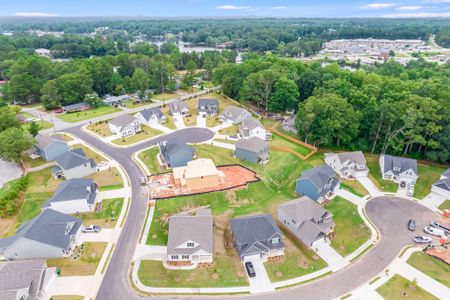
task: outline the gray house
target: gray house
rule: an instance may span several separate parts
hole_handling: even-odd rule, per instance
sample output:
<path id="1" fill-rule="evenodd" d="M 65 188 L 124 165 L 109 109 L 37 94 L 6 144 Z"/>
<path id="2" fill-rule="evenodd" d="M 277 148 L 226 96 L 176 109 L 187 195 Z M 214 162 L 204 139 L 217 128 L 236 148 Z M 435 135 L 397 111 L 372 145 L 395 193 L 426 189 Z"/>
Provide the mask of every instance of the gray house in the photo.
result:
<path id="1" fill-rule="evenodd" d="M 95 207 L 98 190 L 97 184 L 91 179 L 85 179 L 77 178 L 67 180 L 61 183 L 53 196 L 46 201 L 42 207 L 44 209 L 52 209 L 63 213 L 70 214 L 93 211 Z"/>
<path id="2" fill-rule="evenodd" d="M 171 216 L 169 220 L 169 226 L 167 252 L 167 262 L 189 262 L 194 263 L 213 262 L 213 219 L 210 209 L 201 209 L 196 211 L 196 215 L 182 214 Z"/>
<path id="3" fill-rule="evenodd" d="M 269 161 L 269 146 L 268 142 L 257 137 L 252 137 L 247 139 L 238 141 L 235 146 L 236 147 L 235 152 L 235 156 L 240 159 L 252 162 L 253 163 L 259 163 L 264 164 Z"/>
<path id="4" fill-rule="evenodd" d="M 91 107 L 89 104 L 82 102 L 80 103 L 78 103 L 65 106 L 63 108 L 66 113 L 71 113 L 83 111 L 91 109 Z"/>
<path id="5" fill-rule="evenodd" d="M 114 106 L 123 105 L 124 105 L 125 102 L 131 100 L 131 98 L 129 95 L 125 94 L 126 95 L 113 96 L 109 96 L 104 99 L 103 100 L 102 102 L 108 105 Z"/>
<path id="6" fill-rule="evenodd" d="M 232 105 L 228 105 L 230 106 L 227 106 L 219 117 L 220 121 L 223 122 L 230 122 L 234 124 L 238 124 L 245 120 L 246 119 L 248 119 L 252 117 L 251 113 L 245 109 L 241 107 L 239 107 Z"/>
<path id="7" fill-rule="evenodd" d="M 66 152 L 70 149 L 66 142 L 43 134 L 39 134 L 35 137 L 36 143 L 30 151 L 30 157 L 42 157 L 44 160 L 49 161 L 53 160 L 57 157 Z"/>
<path id="8" fill-rule="evenodd" d="M 189 115 L 189 110 L 188 106 L 185 102 L 179 101 L 176 101 L 169 103 L 170 114 L 173 116 L 184 116 Z"/>
<path id="9" fill-rule="evenodd" d="M 268 257 L 284 255 L 284 236 L 279 228 L 270 214 L 262 214 L 259 215 L 235 218 L 231 220 L 231 227 L 234 245 L 238 252 L 241 260 L 244 261 L 259 259 L 266 261 Z"/>
<path id="10" fill-rule="evenodd" d="M 336 173 L 332 168 L 325 164 L 308 170 L 307 170 L 297 179 L 296 184 L 296 191 L 298 194 L 307 196 L 315 201 L 320 202 L 332 195 L 340 186 L 340 181 Z"/>
<path id="11" fill-rule="evenodd" d="M 386 180 L 390 180 L 400 184 L 402 182 L 407 183 L 415 183 L 418 177 L 417 164 L 417 160 L 413 159 L 395 156 L 387 155 L 381 155 L 379 159 L 380 169 L 382 174 L 382 178 Z"/>
<path id="12" fill-rule="evenodd" d="M 45 296 L 45 291 L 51 283 L 56 277 L 56 268 L 49 268 L 44 260 L 25 260 L 27 261 L 3 262 L 0 263 L 0 299 L 5 300 L 34 300 Z"/>
<path id="13" fill-rule="evenodd" d="M 159 143 L 160 153 L 160 158 L 162 163 L 168 168 L 173 168 L 187 165 L 187 162 L 191 161 L 195 156 L 195 148 L 187 145 L 179 141 L 173 139 L 173 140 L 164 141 Z"/>
<path id="14" fill-rule="evenodd" d="M 95 160 L 87 158 L 85 152 L 81 149 L 74 149 L 74 150 L 66 152 L 59 156 L 55 160 L 57 165 L 53 168 L 52 172 L 55 177 L 58 178 L 64 177 L 65 179 L 80 178 L 93 174 L 97 171 Z"/>
<path id="15" fill-rule="evenodd" d="M 295 236 L 307 246 L 312 247 L 318 243 L 327 241 L 327 236 L 334 230 L 335 224 L 332 219 L 332 214 L 307 196 L 304 196 L 300 198 L 283 204 L 278 207 L 278 220 Z"/>
<path id="16" fill-rule="evenodd" d="M 205 115 L 213 116 L 217 115 L 219 110 L 219 104 L 217 99 L 207 99 L 203 98 L 205 99 L 199 99 L 198 104 L 198 114 L 201 116 L 207 116 Z"/>
<path id="17" fill-rule="evenodd" d="M 66 256 L 70 253 L 74 245 L 78 233 L 82 224 L 82 220 L 50 209 L 46 209 L 40 214 L 28 222 L 19 227 L 14 236 L 0 239 L 0 259 L 14 260 L 40 258 L 58 258 Z"/>

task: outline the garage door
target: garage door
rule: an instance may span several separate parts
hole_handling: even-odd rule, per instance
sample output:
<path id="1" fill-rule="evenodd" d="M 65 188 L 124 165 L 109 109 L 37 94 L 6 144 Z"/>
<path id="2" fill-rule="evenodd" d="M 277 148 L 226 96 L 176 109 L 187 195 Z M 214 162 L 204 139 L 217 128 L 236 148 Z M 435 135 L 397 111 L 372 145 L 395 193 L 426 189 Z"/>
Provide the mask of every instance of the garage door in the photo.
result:
<path id="1" fill-rule="evenodd" d="M 314 248 L 317 247 L 322 244 L 326 243 L 325 240 L 327 238 L 322 237 L 321 238 L 312 242 L 312 246 L 310 247 Z"/>
<path id="2" fill-rule="evenodd" d="M 261 255 L 260 254 L 256 254 L 254 255 L 250 255 L 244 256 L 244 262 L 257 260 L 261 258 Z"/>

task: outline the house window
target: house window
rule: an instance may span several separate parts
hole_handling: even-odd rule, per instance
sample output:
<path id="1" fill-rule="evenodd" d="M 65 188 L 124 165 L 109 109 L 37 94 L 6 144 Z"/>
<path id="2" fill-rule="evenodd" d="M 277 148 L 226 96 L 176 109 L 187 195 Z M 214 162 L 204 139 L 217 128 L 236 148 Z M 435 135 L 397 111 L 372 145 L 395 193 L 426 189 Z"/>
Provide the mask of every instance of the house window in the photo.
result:
<path id="1" fill-rule="evenodd" d="M 272 238 L 272 244 L 277 244 L 281 242 L 281 238 L 279 237 L 275 237 L 277 238 Z"/>
<path id="2" fill-rule="evenodd" d="M 193 248 L 194 247 L 194 243 L 192 242 L 188 242 L 187 245 L 188 248 Z"/>
<path id="3" fill-rule="evenodd" d="M 182 255 L 182 259 L 186 260 L 189 259 L 189 255 Z"/>
<path id="4" fill-rule="evenodd" d="M 295 226 L 296 222 L 294 219 L 293 220 L 292 218 L 292 222 Z"/>
<path id="5" fill-rule="evenodd" d="M 173 260 L 177 260 L 178 259 L 178 255 L 171 255 L 171 259 Z"/>

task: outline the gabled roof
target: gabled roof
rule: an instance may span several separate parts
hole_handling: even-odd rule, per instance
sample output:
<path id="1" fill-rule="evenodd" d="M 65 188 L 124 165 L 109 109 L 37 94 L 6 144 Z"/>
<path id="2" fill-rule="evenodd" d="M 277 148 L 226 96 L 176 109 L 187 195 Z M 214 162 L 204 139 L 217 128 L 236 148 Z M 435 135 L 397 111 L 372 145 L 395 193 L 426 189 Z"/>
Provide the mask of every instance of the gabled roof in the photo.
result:
<path id="1" fill-rule="evenodd" d="M 148 121 L 149 120 L 154 116 L 155 116 L 159 119 L 160 119 L 164 116 L 162 112 L 159 108 L 148 108 L 150 109 L 145 109 L 137 113 L 141 115 L 142 115 L 143 118 Z"/>
<path id="2" fill-rule="evenodd" d="M 67 180 L 61 183 L 56 191 L 53 196 L 46 201 L 43 207 L 47 207 L 53 202 L 62 202 L 66 201 L 82 199 L 86 199 L 88 204 L 94 204 L 97 188 L 97 184 L 91 179 L 85 179 L 77 178 L 73 179 Z"/>
<path id="3" fill-rule="evenodd" d="M 241 130 L 248 129 L 246 130 L 251 130 L 258 127 L 263 128 L 265 127 L 260 123 L 260 121 L 259 120 L 252 118 L 248 118 L 250 119 L 245 119 L 241 124 L 240 128 Z"/>
<path id="4" fill-rule="evenodd" d="M 170 140 L 161 142 L 160 144 L 161 154 L 162 155 L 164 159 L 166 159 L 170 160 L 171 157 L 176 154 L 180 152 L 185 152 L 187 156 L 188 155 L 194 156 L 193 155 L 195 152 L 195 148 L 192 147 L 186 144 L 174 139 Z"/>
<path id="5" fill-rule="evenodd" d="M 217 99 L 205 98 L 200 98 L 198 102 L 198 107 L 200 108 L 204 107 L 211 108 L 215 107 L 214 108 L 218 109 L 219 105 L 218 101 Z"/>
<path id="6" fill-rule="evenodd" d="M 4 247 L 5 248 L 9 247 L 21 238 L 25 238 L 63 249 L 67 249 L 71 240 L 71 236 L 77 233 L 82 224 L 82 220 L 50 209 L 47 209 L 30 221 L 25 223 L 17 230 L 15 235 L 11 237 L 0 239 L 0 253 Z"/>
<path id="7" fill-rule="evenodd" d="M 397 175 L 409 169 L 410 169 L 416 174 L 418 174 L 417 169 L 417 160 L 413 159 L 395 156 L 387 155 L 383 155 L 384 163 L 384 168 L 383 173 L 385 173 L 389 171 L 393 172 L 393 174 Z M 394 171 L 394 168 L 400 168 L 400 171 Z"/>
<path id="8" fill-rule="evenodd" d="M 337 174 L 335 172 L 332 168 L 325 164 L 322 165 L 311 169 L 306 170 L 301 176 L 298 180 L 308 180 L 310 181 L 319 189 L 326 185 L 331 179 L 336 178 L 337 178 Z"/>
<path id="9" fill-rule="evenodd" d="M 94 160 L 86 158 L 86 155 L 82 149 L 75 149 L 71 151 L 67 151 L 56 158 L 55 160 L 58 166 L 65 170 L 69 169 L 86 164 L 90 164 L 92 168 L 96 166 L 96 164 Z"/>
<path id="10" fill-rule="evenodd" d="M 252 137 L 243 140 L 239 140 L 236 144 L 236 149 L 241 149 L 256 153 L 258 153 L 263 150 L 269 146 L 268 142 L 257 137 Z"/>
<path id="11" fill-rule="evenodd" d="M 279 206 L 278 210 L 283 212 L 298 224 L 304 221 L 313 219 L 317 220 L 321 218 L 326 215 L 332 215 L 329 212 L 316 202 L 306 196 L 304 196 L 294 200 L 290 201 L 283 204 Z"/>
<path id="12" fill-rule="evenodd" d="M 444 172 L 443 173 L 442 175 L 445 177 L 450 177 L 450 168 L 448 169 Z"/>
<path id="13" fill-rule="evenodd" d="M 213 252 L 213 219 L 211 215 L 211 211 L 208 209 L 202 209 L 202 212 L 198 211 L 196 215 L 192 215 L 180 214 L 171 216 L 169 220 L 169 227 L 167 251 L 168 254 L 174 253 L 185 254 L 191 254 L 196 252 L 202 250 L 212 254 Z M 179 246 L 188 241 L 192 241 L 198 244 L 198 246 L 193 248 L 176 248 Z"/>
<path id="14" fill-rule="evenodd" d="M 112 103 L 119 102 L 131 99 L 131 97 L 129 95 L 125 94 L 126 95 L 112 96 L 107 97 L 102 101 L 105 103 Z"/>
<path id="15" fill-rule="evenodd" d="M 124 127 L 136 121 L 137 119 L 131 115 L 125 114 L 112 119 L 107 123 L 114 125 L 118 127 Z"/>
<path id="16" fill-rule="evenodd" d="M 355 151 L 351 152 L 344 152 L 336 153 L 336 154 L 339 159 L 341 163 L 346 163 L 344 162 L 348 161 L 354 162 L 359 165 L 364 165 L 366 164 L 366 160 L 362 152 L 360 151 Z"/>
<path id="17" fill-rule="evenodd" d="M 70 110 L 86 108 L 90 108 L 90 105 L 86 103 L 82 102 L 80 103 L 79 103 L 68 105 L 63 107 L 65 111 L 66 110 Z"/>
<path id="18" fill-rule="evenodd" d="M 247 111 L 246 109 L 232 105 L 230 105 L 226 107 L 221 115 L 227 118 L 227 119 L 236 120 L 240 115 L 243 111 Z"/>
<path id="19" fill-rule="evenodd" d="M 169 103 L 169 107 L 171 112 L 174 113 L 179 113 L 183 111 L 184 110 L 189 110 L 188 106 L 185 102 L 181 101 L 176 101 Z"/>
<path id="20" fill-rule="evenodd" d="M 56 142 L 59 143 L 64 143 L 65 145 L 65 142 L 58 139 L 56 139 L 50 136 L 44 135 L 39 133 L 35 138 L 37 142 L 36 146 L 40 149 L 43 150 L 47 149 L 49 147 L 54 143 Z"/>
<path id="21" fill-rule="evenodd" d="M 445 190 L 450 191 L 450 177 L 445 177 L 447 178 L 437 180 L 433 185 L 437 187 Z"/>

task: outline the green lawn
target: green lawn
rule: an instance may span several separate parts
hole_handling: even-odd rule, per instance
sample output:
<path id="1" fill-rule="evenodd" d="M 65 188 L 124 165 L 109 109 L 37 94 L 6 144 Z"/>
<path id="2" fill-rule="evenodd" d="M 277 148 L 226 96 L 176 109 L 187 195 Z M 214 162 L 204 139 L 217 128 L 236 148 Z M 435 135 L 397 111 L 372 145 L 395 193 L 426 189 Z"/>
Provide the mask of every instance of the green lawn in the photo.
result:
<path id="1" fill-rule="evenodd" d="M 336 224 L 335 231 L 335 236 L 331 242 L 331 246 L 340 254 L 345 257 L 357 249 L 370 238 L 370 231 L 360 216 L 357 210 L 357 206 L 350 202 L 338 196 L 336 196 L 325 208 L 333 214 L 333 219 Z"/>
<path id="2" fill-rule="evenodd" d="M 152 175 L 153 174 L 157 173 L 161 173 L 163 172 L 161 169 L 157 160 L 157 156 L 159 153 L 159 147 L 154 147 L 141 152 L 138 156 L 138 157 L 148 168 Z"/>
<path id="3" fill-rule="evenodd" d="M 173 93 L 160 93 L 162 94 L 157 94 L 151 95 L 151 98 L 157 100 L 163 101 L 165 100 L 169 100 L 177 97 L 177 94 Z"/>
<path id="4" fill-rule="evenodd" d="M 161 134 L 164 133 L 161 131 L 147 126 L 141 125 L 142 131 L 133 135 L 113 140 L 112 143 L 116 144 L 117 145 L 131 145 L 138 142 L 146 140 Z"/>
<path id="5" fill-rule="evenodd" d="M 419 176 L 415 185 L 414 190 L 414 197 L 420 199 L 424 198 L 426 195 L 430 193 L 432 184 L 439 179 L 442 174 L 447 168 L 447 167 L 432 166 L 418 163 L 418 174 Z"/>
<path id="6" fill-rule="evenodd" d="M 368 194 L 368 192 L 360 182 L 356 180 L 342 180 L 341 183 L 341 188 L 343 188 L 356 195 L 362 197 Z"/>
<path id="7" fill-rule="evenodd" d="M 137 274 L 144 285 L 154 287 L 187 287 L 191 288 L 214 287 L 223 287 L 248 286 L 247 278 L 244 272 L 243 266 L 238 260 L 231 263 L 228 259 L 220 257 L 214 257 L 213 266 L 205 269 L 185 270 L 169 270 L 165 269 L 160 261 L 142 260 Z"/>
<path id="8" fill-rule="evenodd" d="M 170 129 L 176 129 L 176 126 L 172 117 L 170 114 L 169 106 L 168 105 L 164 105 L 166 106 L 160 107 L 160 108 L 163 113 L 164 114 L 166 118 L 166 122 L 162 124 L 164 126 Z"/>
<path id="9" fill-rule="evenodd" d="M 86 129 L 103 137 L 104 137 L 112 136 L 113 135 L 109 128 L 107 121 L 100 121 L 93 123 L 86 126 Z"/>
<path id="10" fill-rule="evenodd" d="M 43 130 L 54 127 L 53 126 L 53 124 L 44 120 L 42 120 L 38 118 L 36 118 L 30 114 L 25 112 L 20 113 L 25 117 L 27 118 L 31 118 L 35 119 L 35 122 L 40 126 L 40 130 Z M 29 121 L 28 123 L 23 124 L 21 125 L 24 130 L 28 131 L 28 129 L 30 125 Z"/>
<path id="11" fill-rule="evenodd" d="M 414 253 L 408 258 L 407 263 L 426 274 L 437 281 L 450 288 L 450 265 L 447 264 L 437 259 L 422 252 Z"/>
<path id="12" fill-rule="evenodd" d="M 378 156 L 370 155 L 365 155 L 367 167 L 369 168 L 369 177 L 372 181 L 377 187 L 380 191 L 385 192 L 390 192 L 394 193 L 396 192 L 398 188 L 398 184 L 391 181 L 383 180 L 381 176 L 381 173 L 379 165 L 379 158 Z"/>
<path id="13" fill-rule="evenodd" d="M 113 199 L 106 199 L 102 200 L 102 210 L 99 212 L 95 212 L 83 213 L 75 215 L 77 217 L 83 220 L 84 225 L 92 225 L 90 224 L 98 225 L 104 228 L 113 228 L 117 222 L 117 218 L 119 217 L 123 206 L 124 198 L 117 198 Z"/>
<path id="14" fill-rule="evenodd" d="M 74 144 L 73 146 L 72 144 L 72 149 L 82 149 L 85 153 L 87 158 L 91 158 L 92 159 L 97 163 L 98 163 L 102 161 L 106 161 L 106 158 L 96 152 L 87 146 L 83 144 Z"/>
<path id="15" fill-rule="evenodd" d="M 219 130 L 219 134 L 231 136 L 236 136 L 239 131 L 239 125 L 235 125 Z"/>
<path id="16" fill-rule="evenodd" d="M 114 113 L 120 111 L 120 109 L 115 108 L 111 106 L 100 106 L 100 107 L 85 111 L 80 112 L 68 113 L 57 115 L 57 117 L 66 122 L 76 122 L 86 120 L 97 117 Z"/>
<path id="17" fill-rule="evenodd" d="M 450 200 L 445 200 L 439 207 L 440 210 L 449 209 L 450 211 Z"/>
<path id="18" fill-rule="evenodd" d="M 272 145 L 282 147 L 287 147 L 292 149 L 302 155 L 307 155 L 311 150 L 303 146 L 296 143 L 290 141 L 274 133 L 272 135 L 272 141 L 269 143 Z"/>
<path id="19" fill-rule="evenodd" d="M 405 299 L 414 300 L 425 300 L 438 299 L 429 293 L 412 282 L 399 275 L 396 274 L 384 284 L 376 290 L 383 298 L 391 300 Z"/>
<path id="20" fill-rule="evenodd" d="M 28 153 L 24 152 L 21 158 L 26 168 L 31 168 L 43 165 L 49 162 L 46 161 L 40 157 L 35 159 L 31 159 Z"/>

